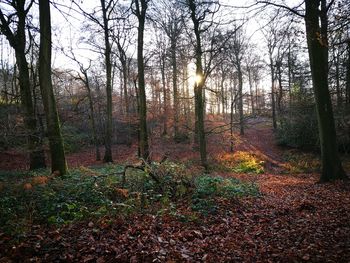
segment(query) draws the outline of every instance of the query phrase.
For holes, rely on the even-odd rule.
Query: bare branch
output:
[[[285,5],[277,4],[270,1],[258,1],[256,3],[258,4],[262,4],[269,5],[280,8],[282,8],[289,11],[290,12],[301,17],[304,17],[304,15],[298,12],[297,9],[300,5],[296,7],[292,8]]]

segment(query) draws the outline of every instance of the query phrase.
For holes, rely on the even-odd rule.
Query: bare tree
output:
[[[39,9],[40,31],[40,40],[39,63],[39,78],[40,86],[44,107],[47,125],[47,131],[49,140],[51,159],[51,171],[58,171],[62,175],[67,174],[67,166],[65,156],[62,134],[61,133],[60,124],[57,111],[55,98],[52,85],[51,72],[51,55],[52,49],[51,44],[51,27],[50,4],[48,0],[39,0]]]
[[[96,125],[94,104],[92,92],[90,82],[89,74],[89,70],[91,66],[91,60],[89,60],[89,64],[87,67],[82,63],[78,60],[73,51],[71,49],[70,54],[66,54],[69,58],[73,60],[78,66],[80,71],[77,76],[74,76],[74,78],[82,82],[87,93],[87,95],[89,106],[89,118],[92,131],[93,139],[95,147],[95,152],[96,160],[100,162],[101,158],[99,147],[100,145],[99,141],[100,141],[97,135],[97,129]]]
[[[259,66],[260,60],[259,56],[254,52],[255,48],[257,48],[253,45],[248,45],[249,51],[245,59],[245,62],[246,74],[248,78],[249,89],[251,105],[251,112],[254,116],[256,113],[256,109],[258,106],[256,101],[257,97],[255,96],[257,91],[254,92],[254,74]]]
[[[344,172],[338,152],[333,112],[333,108],[330,95],[328,83],[328,12],[334,1],[327,2],[326,0],[304,0],[305,12],[303,15],[299,9],[300,5],[294,8],[281,4],[270,1],[256,1],[259,3],[285,9],[294,14],[303,17],[305,22],[308,49],[312,80],[316,103],[319,135],[322,159],[322,171],[320,181],[325,182],[337,179],[343,179],[348,178]]]
[[[240,130],[240,134],[243,135],[244,133],[244,123],[243,100],[243,60],[247,47],[247,45],[244,34],[241,27],[239,28],[235,25],[234,33],[230,42],[229,40],[229,45],[231,53],[231,61],[233,64],[237,72],[238,80],[238,104],[239,116]]]
[[[315,95],[319,129],[322,158],[322,171],[320,181],[325,182],[336,179],[342,179],[347,178],[342,166],[338,153],[332,105],[328,88],[328,16],[327,14],[329,7],[326,0],[319,0],[315,1],[309,0],[305,0],[305,21],[308,47],[312,79]]]
[[[108,14],[110,13],[110,9],[113,8],[114,2],[113,0],[107,1],[101,0],[101,7],[103,19],[104,42],[105,46],[104,54],[105,56],[106,78],[106,84],[107,106],[107,119],[106,126],[105,147],[104,162],[113,162],[112,153],[112,132],[113,128],[112,123],[112,71],[111,52],[109,20]]]
[[[178,79],[178,64],[177,60],[178,46],[178,41],[180,40],[180,36],[183,32],[184,28],[183,19],[183,15],[181,12],[181,10],[176,2],[162,1],[160,7],[156,10],[162,9],[163,11],[158,13],[157,18],[155,19],[162,28],[169,39],[170,43],[170,52],[172,72],[173,98],[174,120],[174,137],[176,141],[179,134],[179,102]]]
[[[80,3],[74,2],[74,3],[87,19],[97,25],[99,29],[101,29],[103,33],[103,45],[104,43],[103,51],[104,63],[106,75],[106,101],[107,99],[106,108],[106,118],[105,143],[105,152],[103,158],[104,162],[113,162],[112,151],[112,136],[113,132],[112,111],[112,86],[113,78],[112,65],[113,67],[112,58],[112,52],[111,35],[112,27],[111,22],[114,18],[114,10],[118,2],[117,0],[100,0],[100,10],[94,9],[91,13],[86,11],[81,7]],[[89,43],[95,47],[102,48],[96,43]],[[98,16],[99,12],[102,16],[101,20]]]
[[[277,123],[276,102],[276,86],[275,82],[276,78],[275,59],[275,54],[279,44],[280,40],[278,33],[278,22],[271,22],[262,30],[266,41],[268,52],[268,60],[269,58],[268,64],[270,69],[271,83],[271,99],[272,117],[273,127],[275,131],[277,128]]]
[[[188,0],[184,3],[189,11],[191,20],[193,24],[193,29],[195,37],[195,53],[196,75],[196,81],[194,89],[195,95],[195,102],[196,134],[198,138],[200,151],[201,161],[202,166],[206,169],[208,168],[206,138],[204,120],[204,115],[205,110],[204,103],[204,90],[205,80],[209,73],[205,74],[203,63],[202,36],[205,31],[211,26],[211,23],[205,23],[208,16],[211,16],[217,12],[219,8],[219,3],[216,1],[204,1]]]
[[[138,91],[139,101],[140,135],[139,139],[140,153],[141,157],[146,161],[148,161],[150,156],[149,151],[148,137],[147,128],[147,108],[145,88],[144,63],[143,51],[144,39],[144,32],[146,16],[147,9],[149,4],[150,0],[132,0],[132,10],[134,14],[138,20],[138,29],[137,52],[138,74]]]
[[[40,138],[35,112],[31,90],[30,79],[27,59],[26,56],[26,17],[31,8],[34,1],[30,1],[26,6],[26,0],[20,0],[16,1],[8,0],[4,3],[14,8],[14,13],[10,14],[4,14],[0,8],[0,33],[5,35],[11,46],[15,51],[16,59],[16,63],[18,67],[20,92],[22,108],[24,109],[25,116],[24,120],[25,126],[27,130],[29,158],[30,160],[30,169],[42,168],[46,166],[45,161],[45,157]],[[17,17],[17,24],[12,26],[13,21],[15,21],[14,17]]]

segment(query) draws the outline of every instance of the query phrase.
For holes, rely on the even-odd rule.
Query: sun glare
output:
[[[200,82],[201,82],[203,78],[202,76],[197,74],[195,77],[195,82],[198,86]]]

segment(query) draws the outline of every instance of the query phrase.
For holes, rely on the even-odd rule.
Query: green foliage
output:
[[[188,168],[183,164],[176,163],[167,161],[160,163],[153,163],[153,169],[155,174],[159,178],[162,192],[172,198],[182,197],[187,194],[189,189],[193,186],[193,177],[190,173]]]
[[[258,195],[259,191],[254,184],[243,183],[235,179],[226,179],[219,177],[202,176],[194,179],[185,165],[167,161],[162,163],[153,163],[144,171],[136,169],[128,169],[126,175],[126,181],[124,185],[121,176],[117,175],[124,169],[122,166],[112,165],[91,168],[81,167],[71,170],[69,174],[57,177],[49,176],[49,171],[45,169],[28,173],[11,173],[0,176],[0,231],[20,236],[27,232],[33,224],[52,224],[57,225],[68,224],[83,220],[90,220],[101,217],[122,216],[138,213],[170,214],[184,221],[196,221],[198,212],[206,214],[215,211],[217,207],[216,202],[217,198],[231,199],[248,195]],[[192,204],[193,212],[187,214],[177,211],[176,206],[177,202],[188,202]]]
[[[259,190],[256,184],[250,183],[245,183],[238,180],[234,178],[224,178],[216,176],[216,177],[205,175],[196,178],[195,183],[195,189],[192,198],[192,206],[193,210],[198,211],[204,214],[213,213],[217,210],[217,204],[216,199],[218,198],[231,199],[246,196],[259,196]]]
[[[257,156],[251,153],[243,151],[238,151],[233,154],[229,153],[223,155],[219,158],[219,162],[230,171],[232,171],[236,173],[247,173],[260,174],[264,173],[264,161],[259,160]],[[225,170],[222,167],[221,170]]]
[[[285,168],[287,168],[288,172],[292,174],[299,173],[309,173],[320,172],[321,164],[321,163],[318,157],[317,158],[314,154],[308,153],[304,153],[298,152],[294,150],[295,151],[289,151],[285,153],[284,152],[283,159],[284,159],[286,163]]]
[[[49,171],[43,170],[21,173],[13,173],[3,174],[0,178],[0,227],[5,231],[15,233],[25,232],[25,228],[32,224],[67,224],[92,217],[110,216],[115,214],[126,215],[146,209],[152,210],[157,209],[167,210],[169,208],[173,209],[175,206],[172,200],[183,196],[189,192],[190,178],[187,173],[185,166],[170,162],[152,163],[149,170],[143,171],[128,168],[126,184],[122,186],[121,177],[114,175],[123,170],[122,166],[109,165],[93,168],[81,167],[71,170],[69,174],[61,177],[48,177]],[[150,172],[154,173],[159,179],[159,184],[151,177]]]
[[[30,176],[19,175],[18,178],[22,178],[22,182],[3,188],[0,192],[0,226],[5,231],[14,233],[23,231],[27,225],[34,224],[66,224],[93,216],[110,215],[116,213],[118,206],[111,199],[114,185],[120,179],[112,176],[103,176],[98,169],[89,171],[96,173],[99,176],[93,176],[85,171],[84,173],[80,168],[74,170],[69,174],[63,177],[50,178],[42,184],[35,185],[35,178],[48,178],[43,175],[48,174],[45,170],[39,172],[32,172]],[[31,188],[26,189],[22,187],[26,184],[30,184]],[[119,167],[113,167],[115,171]]]
[[[263,161],[262,163],[258,162],[253,159],[252,160],[241,162],[235,166],[232,170],[237,173],[249,173],[260,174],[264,173],[264,168],[262,167]]]

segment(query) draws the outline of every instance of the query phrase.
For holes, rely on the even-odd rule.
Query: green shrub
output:
[[[32,224],[67,224],[93,217],[110,216],[115,214],[124,215],[145,210],[152,212],[158,209],[166,210],[175,207],[174,201],[191,192],[191,178],[188,174],[185,166],[171,162],[152,163],[146,171],[135,169],[128,169],[126,184],[122,185],[122,178],[117,174],[123,170],[123,166],[109,165],[92,168],[81,167],[71,170],[69,174],[60,177],[48,178],[49,170],[43,170],[21,173],[10,173],[0,176],[1,187],[0,192],[0,228],[9,233],[21,233]],[[155,181],[150,174],[152,172],[158,178],[159,182]],[[26,184],[30,184],[28,188],[22,188]]]
[[[42,184],[34,185],[27,189],[22,188],[25,183],[29,184],[34,182],[36,177],[46,178],[44,175],[50,174],[45,170],[38,172],[31,172],[29,177],[27,173],[23,174],[18,174],[17,179],[22,180],[15,184],[10,185],[10,178],[5,178],[4,182],[7,181],[7,186],[0,191],[0,226],[5,232],[15,233],[24,231],[27,225],[36,224],[66,224],[87,218],[93,216],[110,215],[118,212],[117,198],[112,199],[115,184],[119,183],[120,179],[115,176],[106,176],[98,170],[105,171],[106,168],[96,170],[81,167],[73,170],[67,175],[60,177],[51,178]],[[119,169],[118,165],[113,167],[114,171]]]
[[[309,173],[320,172],[321,164],[320,159],[315,155],[311,153],[306,153],[298,152],[294,150],[295,151],[288,151],[283,154],[283,159],[285,160],[286,164],[284,165],[288,172],[293,174],[298,173]]]
[[[242,151],[238,151],[233,154],[231,153],[226,153],[219,157],[219,162],[223,164],[224,166],[228,168],[229,171],[232,171],[236,173],[249,173],[260,174],[264,173],[264,161],[259,160],[259,158],[254,154],[248,152]],[[223,170],[222,167],[221,170]]]
[[[217,208],[216,198],[222,198],[229,199],[247,196],[259,196],[259,190],[256,184],[250,183],[246,183],[242,182],[237,179],[233,178],[221,178],[223,177],[205,175],[196,178],[195,183],[195,189],[192,198],[192,209],[196,211],[202,212],[204,214],[215,212]]]
[[[123,170],[122,166],[113,165],[91,168],[81,167],[71,170],[68,175],[57,177],[47,177],[49,170],[43,170],[26,173],[10,173],[0,177],[0,228],[2,232],[20,236],[27,232],[33,224],[52,224],[56,225],[69,224],[78,221],[102,217],[108,217],[116,215],[126,216],[138,212],[145,212],[159,214],[168,213],[184,220],[195,220],[197,211],[206,214],[217,210],[216,199],[221,198],[231,199],[248,195],[258,195],[259,191],[254,184],[243,183],[233,178],[227,179],[219,177],[202,176],[194,179],[185,166],[171,162],[153,163],[144,171],[136,169],[128,169],[125,185],[118,173]],[[176,210],[176,204],[178,202],[190,201],[194,214],[184,215]],[[27,183],[31,187],[24,188]],[[153,179],[155,175],[159,181]]]
[[[161,186],[161,191],[165,194],[169,196],[169,198],[174,198],[181,197],[187,194],[190,189],[192,188],[193,184],[193,177],[190,173],[188,168],[183,164],[175,163],[170,161],[166,161],[161,163],[152,163],[153,171],[159,179]]]
[[[261,164],[264,163],[257,162],[254,160],[249,160],[251,161],[246,161],[238,163],[235,167],[232,168],[232,172],[233,171],[237,173],[247,173],[262,174],[264,173],[264,169]]]

